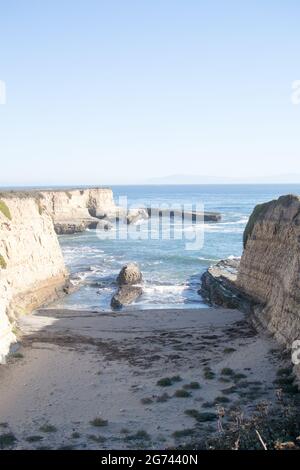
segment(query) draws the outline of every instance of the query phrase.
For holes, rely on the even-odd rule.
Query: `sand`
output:
[[[43,309],[20,320],[19,327],[22,332],[21,346],[15,356],[11,356],[6,365],[0,366],[0,434],[11,433],[17,438],[13,445],[14,449],[63,448],[90,449],[129,449],[134,448],[161,449],[173,447],[188,442],[188,436],[174,437],[173,432],[195,428],[195,420],[184,412],[189,409],[215,413],[216,409],[215,397],[228,396],[229,402],[221,405],[227,408],[242,404],[246,410],[251,410],[260,399],[275,400],[273,383],[279,364],[274,349],[276,345],[270,337],[255,332],[241,312],[234,310],[202,308],[198,309],[148,310],[118,313]],[[243,381],[256,382],[257,397],[245,402],[236,394],[225,394],[221,391],[232,385],[233,378],[220,373],[224,367],[244,375]],[[198,437],[217,431],[217,419],[197,426]],[[180,376],[180,380],[172,382],[170,386],[157,386],[158,379]],[[201,388],[185,389],[190,382],[198,382]],[[187,391],[189,396],[174,396],[178,389]],[[93,423],[105,425],[97,427],[91,423],[97,418],[104,420]],[[210,367],[213,373],[209,379],[208,370],[204,367]],[[164,399],[166,392],[170,398]]]

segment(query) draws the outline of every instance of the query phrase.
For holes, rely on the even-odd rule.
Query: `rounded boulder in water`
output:
[[[124,266],[123,266],[117,278],[117,281],[120,286],[125,285],[131,285],[138,284],[142,282],[142,274],[139,267],[136,263],[130,263]]]

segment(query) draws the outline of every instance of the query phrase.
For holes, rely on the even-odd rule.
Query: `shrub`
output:
[[[174,395],[175,397],[184,398],[190,397],[191,395],[187,390],[183,389],[180,389],[176,390],[176,391]]]
[[[199,383],[200,382],[192,381],[194,382],[190,382],[190,383],[183,386],[184,389],[200,389],[201,387]]]
[[[221,374],[223,375],[230,376],[234,375],[234,373],[233,369],[226,367],[228,368],[224,368],[221,370]]]
[[[98,417],[96,418],[90,422],[91,425],[97,427],[107,426],[108,425],[108,421],[100,417]]]
[[[5,202],[1,200],[0,201],[0,212],[2,212],[2,213],[7,219],[12,220],[11,214],[9,209]]]
[[[5,269],[7,268],[7,264],[5,260],[1,254],[0,256],[0,267],[1,269]]]

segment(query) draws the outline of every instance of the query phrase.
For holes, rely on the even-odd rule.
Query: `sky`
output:
[[[207,175],[219,177],[256,177],[300,173],[300,104],[293,104],[291,98],[293,81],[300,80],[300,0],[254,0],[250,2],[215,0],[58,0],[44,2],[29,0],[0,0],[0,79],[6,85],[6,103],[0,105],[0,185],[50,185],[142,183],[149,179],[173,175]]]

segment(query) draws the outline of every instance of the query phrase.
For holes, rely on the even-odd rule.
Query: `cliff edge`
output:
[[[244,250],[240,262],[236,262],[234,275],[224,268],[224,261],[211,268],[202,276],[202,286],[200,292],[207,301],[220,305],[228,305],[229,301],[231,306],[251,313],[251,317],[256,325],[261,325],[268,329],[279,342],[291,348],[293,341],[300,340],[300,197],[293,195],[287,195],[273,201],[256,206],[249,220],[244,233]]]
[[[9,349],[10,344],[15,340],[12,325],[14,320],[18,315],[28,312],[47,301],[54,299],[63,288],[67,279],[67,273],[59,244],[55,233],[51,215],[41,206],[40,199],[33,196],[9,194],[7,198],[3,192],[0,197],[0,361],[3,360]]]

